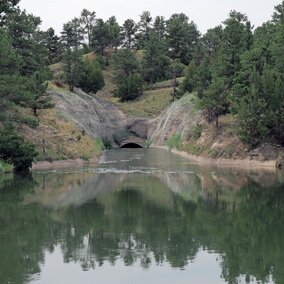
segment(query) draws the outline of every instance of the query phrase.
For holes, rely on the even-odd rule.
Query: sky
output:
[[[201,33],[205,33],[207,29],[212,28],[218,25],[227,18],[230,10],[236,10],[246,14],[253,25],[258,26],[271,19],[274,10],[274,6],[280,4],[283,0],[138,0],[46,0],[21,0],[20,7],[28,12],[41,17],[43,30],[53,27],[58,34],[62,30],[63,24],[75,17],[79,17],[81,11],[85,8],[91,11],[96,11],[97,17],[105,20],[114,15],[115,15],[120,25],[128,18],[138,21],[143,11],[150,11],[153,18],[158,15],[163,16],[167,19],[174,13],[184,13],[197,24],[198,28]]]

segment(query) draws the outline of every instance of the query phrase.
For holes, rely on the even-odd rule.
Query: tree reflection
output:
[[[74,175],[66,174],[50,174],[22,177],[16,176],[8,182],[3,183],[0,192],[0,252],[1,256],[0,283],[23,283],[29,276],[39,273],[46,251],[52,252],[56,246],[60,246],[66,263],[73,261],[79,263],[83,270],[95,269],[107,262],[115,265],[118,260],[123,260],[125,265],[132,265],[138,262],[145,270],[155,263],[160,265],[166,262],[175,268],[183,268],[196,258],[197,253],[202,249],[221,254],[222,276],[227,283],[236,283],[240,275],[245,275],[248,283],[252,277],[265,283],[272,276],[275,283],[284,283],[283,265],[284,261],[284,191],[281,183],[272,182],[264,187],[259,183],[261,179],[249,176],[237,177],[238,183],[236,187],[235,176],[220,173],[218,176],[211,174],[161,176],[157,175],[117,175],[113,177],[83,173]],[[65,202],[58,206],[63,197]],[[113,186],[111,190],[105,184]]]

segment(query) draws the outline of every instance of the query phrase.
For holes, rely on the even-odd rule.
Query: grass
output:
[[[9,173],[13,172],[14,166],[12,164],[5,162],[1,160],[0,161],[0,174]]]
[[[168,146],[169,151],[170,151],[174,148],[178,150],[180,150],[182,143],[182,138],[181,134],[175,134],[171,136],[166,143],[167,148]]]
[[[122,110],[124,112],[132,116],[143,117],[152,118],[150,117],[155,117],[161,113],[171,102],[172,97],[171,96],[171,89],[160,89],[156,90],[145,91],[141,97],[134,101],[123,103],[117,101],[116,103]]]
[[[201,154],[203,149],[202,148],[202,147],[196,144],[192,143],[188,143],[186,144],[185,144],[181,146],[181,150],[194,155],[198,155],[197,156]]]
[[[167,80],[155,83],[153,86],[153,89],[171,88],[172,88],[173,84],[173,80],[172,79],[168,79],[170,80]],[[177,78],[177,82],[180,84],[181,84],[184,78],[185,77],[179,77],[181,78]]]
[[[38,160],[57,160],[74,159],[82,157],[89,157],[89,158],[100,155],[103,149],[101,141],[91,139],[88,135],[77,129],[73,123],[68,121],[55,109],[48,109],[40,111],[40,125],[37,130],[31,129],[26,129],[24,134],[27,140],[29,140],[35,144],[39,155]],[[44,145],[42,144],[44,139]]]

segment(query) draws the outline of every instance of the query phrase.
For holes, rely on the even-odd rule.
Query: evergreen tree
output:
[[[0,26],[2,26],[4,24],[6,16],[13,11],[15,7],[20,1],[21,0],[1,0],[0,5]]]
[[[220,78],[214,78],[211,82],[207,89],[204,92],[202,97],[200,101],[201,106],[206,112],[207,117],[208,121],[215,120],[216,126],[218,129],[219,125],[219,117],[227,108],[227,92],[224,80]]]
[[[101,19],[97,19],[95,26],[93,27],[92,36],[92,41],[91,46],[97,50],[101,55],[104,55],[104,52],[105,48],[109,46],[111,41],[110,26]]]
[[[165,39],[166,31],[166,22],[164,17],[162,16],[157,16],[155,19],[153,26],[153,31],[157,36],[160,40]]]
[[[109,45],[115,49],[116,51],[119,46],[120,46],[122,42],[121,29],[114,15],[107,20],[107,24],[109,28],[109,36],[110,40]]]
[[[44,66],[44,60],[46,56],[46,50],[43,44],[40,43],[39,26],[41,22],[40,18],[26,13],[25,11],[22,11],[18,8],[8,15],[7,20],[6,27],[11,37],[12,41],[12,45],[17,53],[21,57],[22,63],[21,70],[21,74],[25,76],[29,76]]]
[[[282,3],[274,7],[275,11],[272,17],[274,23],[278,23],[282,25],[284,25],[284,1],[282,1]]]
[[[260,97],[256,88],[253,84],[249,92],[246,96],[241,98],[238,102],[238,113],[239,131],[239,135],[242,141],[246,143],[250,146],[253,147],[257,146],[268,133],[268,129],[266,125],[267,120],[266,115],[266,111],[267,105],[264,99]]]
[[[63,31],[61,32],[62,36],[62,41],[65,47],[66,46],[72,48],[74,48],[79,49],[79,48],[82,44],[82,42],[84,38],[84,30],[81,26],[80,21],[78,18],[74,18],[74,19],[63,25]]]
[[[54,106],[54,102],[53,104],[52,99],[47,93],[48,81],[47,83],[48,76],[47,72],[41,71],[42,72],[36,71],[31,77],[29,81],[28,89],[30,94],[29,96],[28,105],[33,111],[34,116],[37,116],[37,111],[40,109],[45,109],[50,108]]]
[[[63,48],[59,38],[55,33],[54,29],[53,28],[49,28],[46,32],[43,33],[43,43],[46,48],[48,52],[47,58],[46,61],[47,65],[49,65],[57,62],[61,60],[62,58],[62,48]]]
[[[145,50],[142,61],[143,72],[145,81],[150,83],[151,87],[157,80],[165,79],[168,71],[169,70],[170,60],[166,55],[166,45],[164,41],[159,39],[159,37],[155,34],[153,32],[149,39],[145,45]]]
[[[18,135],[16,133],[14,129],[11,125],[6,125],[4,129],[0,133],[0,159],[8,162],[13,163],[16,171],[27,171],[31,168],[33,160],[35,159],[38,154],[35,149],[35,146],[30,143],[24,141],[24,139]]]
[[[189,21],[188,17],[182,13],[180,14],[173,14],[167,22],[167,38],[169,49],[169,53],[170,57],[174,59],[178,59],[184,64],[188,64],[193,57],[193,52],[194,54],[196,44],[199,38],[200,34],[195,23]]]
[[[222,42],[223,32],[222,26],[218,26],[216,27],[208,30],[205,35],[201,38],[201,41],[204,47],[206,56],[210,59],[208,60],[213,60],[216,58],[217,54]]]
[[[81,75],[82,69],[82,60],[79,52],[76,48],[73,52],[71,48],[67,48],[64,57],[64,69],[66,78],[66,82],[69,86],[70,91],[74,91],[74,87],[78,87]]]
[[[123,40],[123,46],[129,48],[133,48],[135,40],[135,34],[137,30],[137,27],[135,23],[132,19],[128,19],[124,22],[122,30]]]
[[[103,75],[99,64],[96,62],[85,60],[82,66],[81,76],[80,77],[78,86],[82,88],[82,90],[88,93],[95,93],[99,90],[103,88],[105,84],[104,81]]]
[[[86,34],[87,36],[87,43],[88,47],[90,47],[92,42],[92,36],[93,30],[96,20],[96,13],[94,12],[92,12],[86,9],[83,9],[81,13],[81,15],[80,19],[79,19],[83,29],[83,34]]]
[[[113,58],[116,71],[116,80],[117,88],[115,91],[115,96],[119,97],[121,101],[126,101],[135,99],[141,95],[143,91],[143,81],[139,72],[139,65],[137,60],[133,51],[129,49],[122,49],[117,51]]]
[[[144,49],[145,46],[150,37],[150,33],[152,29],[151,23],[152,21],[152,19],[151,15],[149,11],[143,11],[143,12],[140,16],[140,20],[138,24],[138,33],[136,34],[137,44],[137,49]]]

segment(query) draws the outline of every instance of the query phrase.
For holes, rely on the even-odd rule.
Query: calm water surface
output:
[[[154,149],[124,149],[107,151],[96,168],[90,168],[49,172],[38,172],[28,176],[0,176],[0,283],[40,283],[51,284],[104,283],[108,284],[117,283],[143,284],[148,283],[174,284],[193,283],[284,283],[284,173],[255,170],[248,171],[236,169],[199,166],[166,151]]]

